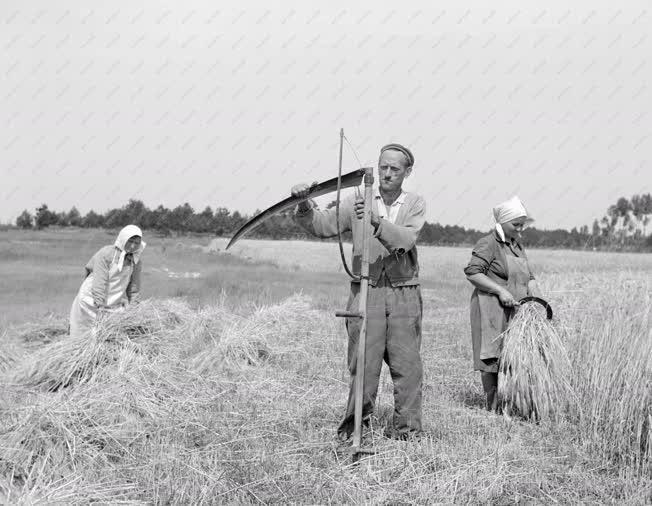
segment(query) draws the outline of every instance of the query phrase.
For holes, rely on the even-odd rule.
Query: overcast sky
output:
[[[428,221],[482,228],[491,226],[490,207],[517,193],[543,228],[587,226],[620,196],[652,191],[651,42],[652,15],[649,0],[609,2],[591,0],[552,2],[327,2],[38,2],[0,0],[0,222],[12,221],[25,208],[32,210],[44,201],[53,210],[107,211],[137,197],[150,207],[188,202],[196,209],[221,206],[249,213],[286,197],[292,184],[336,176],[340,126],[363,164],[376,164],[380,145],[399,141],[411,148],[417,161],[406,188],[426,197]],[[344,171],[360,167],[348,145],[344,152]]]

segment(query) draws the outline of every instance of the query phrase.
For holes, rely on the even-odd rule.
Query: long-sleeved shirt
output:
[[[519,243],[515,242],[511,244],[501,240],[496,232],[492,232],[479,240],[473,248],[471,259],[463,272],[468,276],[480,273],[486,274],[491,278],[502,283],[507,281],[509,274],[506,255],[511,255],[527,259],[524,248]],[[530,271],[530,280],[536,279]]]
[[[116,247],[112,246],[106,246],[97,251],[89,261],[85,267],[87,276],[93,272],[93,277],[91,291],[95,306],[100,307],[106,305],[108,296],[107,289],[111,267],[116,259]],[[132,255],[126,255],[123,270],[125,273],[117,273],[114,275],[123,275],[131,269],[131,276],[125,294],[130,303],[138,302],[140,298],[141,277],[142,269],[142,260],[134,265]]]
[[[369,282],[374,287],[384,272],[392,286],[407,286],[419,284],[418,277],[419,269],[416,242],[425,221],[425,202],[423,198],[411,193],[405,193],[394,223],[380,217],[380,223],[370,241]],[[337,233],[335,209],[319,210],[311,200],[311,208],[303,212],[297,211],[295,217],[297,223],[310,233],[321,238],[335,237]],[[353,256],[352,269],[355,274],[360,274],[362,249],[362,220],[357,218],[354,208],[355,197],[351,196],[343,200],[340,205],[340,231],[352,231],[353,241]],[[373,206],[375,213],[379,214],[377,202],[374,198]]]

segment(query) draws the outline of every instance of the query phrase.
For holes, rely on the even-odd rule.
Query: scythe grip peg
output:
[[[359,318],[363,318],[363,316],[361,313],[354,311],[337,311],[335,314],[336,317],[340,317]]]

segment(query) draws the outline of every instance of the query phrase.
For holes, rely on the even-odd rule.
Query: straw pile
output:
[[[279,444],[286,459],[294,464],[293,453],[304,451],[294,433],[310,431],[309,420],[321,419],[327,411],[322,405],[333,399],[332,389],[312,396],[321,400],[315,405],[301,401],[308,392],[296,385],[296,370],[313,378],[311,388],[322,381],[333,389],[340,386],[317,376],[321,366],[305,359],[332,347],[332,342],[305,338],[316,332],[323,339],[339,322],[312,307],[306,297],[294,296],[275,306],[263,307],[245,316],[222,304],[197,310],[178,300],[148,300],[124,312],[106,315],[92,332],[80,339],[65,336],[57,339],[26,339],[25,335],[37,336],[36,327],[11,329],[2,352],[16,345],[9,368],[0,374],[0,502],[76,504],[130,502],[158,496],[160,503],[208,503],[233,489],[236,497],[241,473],[252,472],[245,455],[269,459],[270,467],[259,472],[268,472],[279,463],[279,457],[272,457]],[[299,413],[289,417],[284,409],[265,412],[278,404],[296,406]]]
[[[77,383],[86,383],[110,364],[115,364],[118,370],[123,370],[133,364],[153,357],[163,352],[163,344],[170,345],[177,341],[179,336],[191,323],[195,314],[186,304],[174,301],[164,301],[156,304],[147,301],[124,312],[107,314],[101,319],[93,330],[84,335],[59,339],[40,347],[30,355],[29,360],[22,361],[8,378],[10,382],[52,391]]]
[[[8,370],[13,367],[18,360],[18,353],[15,346],[6,344],[3,347],[2,353],[0,353],[0,374]],[[4,339],[3,335],[0,339]]]
[[[525,304],[518,309],[510,322],[509,328],[503,333],[503,345],[499,372],[498,391],[503,400],[505,413],[533,420],[545,420],[558,419],[563,413],[569,400],[571,392],[569,380],[570,364],[565,348],[556,330],[536,304]]]

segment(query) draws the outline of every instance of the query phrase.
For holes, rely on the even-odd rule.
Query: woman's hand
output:
[[[512,307],[519,306],[519,302],[515,299],[509,291],[505,289],[501,289],[497,294],[499,298],[501,304],[506,307]]]

